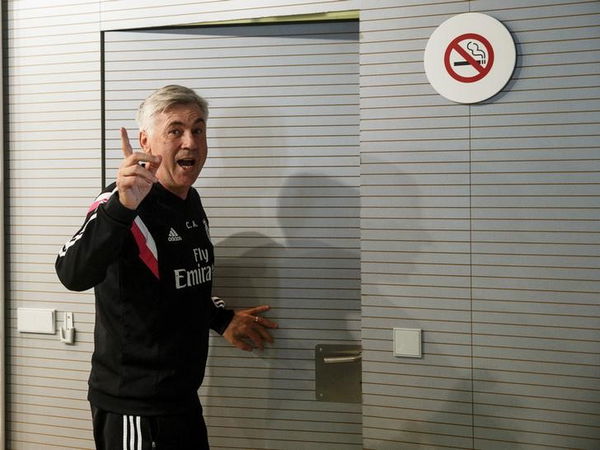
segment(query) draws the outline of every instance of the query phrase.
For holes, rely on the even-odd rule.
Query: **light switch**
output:
[[[21,332],[49,334],[55,334],[55,309],[25,308],[17,308],[17,330]]]
[[[422,329],[402,328],[393,328],[394,356],[401,357],[411,357],[418,358],[422,357]]]

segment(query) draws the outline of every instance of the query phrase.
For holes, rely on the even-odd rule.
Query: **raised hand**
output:
[[[149,153],[141,152],[134,152],[131,146],[126,129],[121,127],[120,131],[122,148],[124,159],[119,169],[116,181],[121,204],[130,209],[135,210],[150,191],[153,184],[158,181],[155,174],[161,162],[161,155],[153,155]]]
[[[269,310],[271,306],[265,305],[255,307],[243,310],[236,310],[231,322],[223,334],[223,337],[233,345],[245,351],[251,351],[255,348],[263,349],[265,342],[273,343],[273,339],[268,329],[278,328],[277,323],[258,315]]]

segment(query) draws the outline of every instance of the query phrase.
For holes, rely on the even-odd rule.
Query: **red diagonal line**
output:
[[[485,68],[483,68],[479,62],[466,51],[457,43],[453,48],[456,51],[466,60],[477,70],[481,73],[484,72]]]

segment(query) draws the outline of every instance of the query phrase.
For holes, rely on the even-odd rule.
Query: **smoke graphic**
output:
[[[485,64],[486,63],[487,55],[479,46],[476,42],[472,41],[468,41],[467,48],[474,57],[476,57],[480,58],[480,62],[481,64]]]

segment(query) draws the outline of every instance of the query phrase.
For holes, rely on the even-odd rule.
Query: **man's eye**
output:
[[[169,131],[169,135],[178,136],[181,134],[180,130],[176,129],[173,129]]]
[[[196,128],[198,129],[194,129],[193,132],[196,135],[202,135],[204,132],[205,131],[201,128]]]

